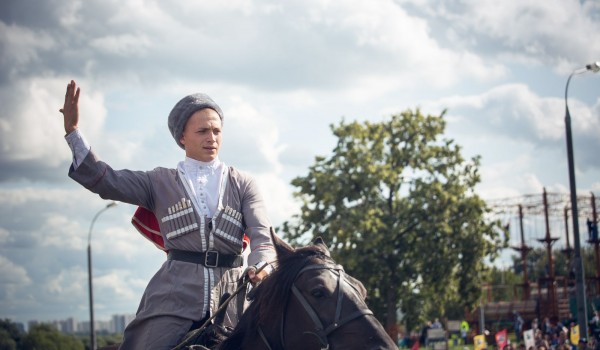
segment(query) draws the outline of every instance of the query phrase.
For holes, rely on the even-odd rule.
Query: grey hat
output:
[[[179,146],[183,149],[186,149],[180,141],[183,132],[188,119],[197,111],[207,108],[212,109],[218,113],[222,124],[224,119],[223,113],[219,106],[207,95],[202,93],[198,93],[189,95],[180,100],[173,108],[168,117],[168,127],[173,137]]]

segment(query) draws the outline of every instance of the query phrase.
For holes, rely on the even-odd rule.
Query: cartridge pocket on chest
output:
[[[242,240],[244,229],[242,221],[242,214],[239,212],[228,206],[226,206],[217,216],[217,222],[214,234],[226,240],[241,246],[243,242]]]
[[[161,219],[162,223],[166,225],[168,229],[166,236],[169,240],[191,232],[198,230],[198,225],[194,209],[190,200],[183,197],[179,202],[168,208],[168,215],[162,218]]]

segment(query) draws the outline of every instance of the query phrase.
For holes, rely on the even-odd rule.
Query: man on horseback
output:
[[[86,188],[104,198],[140,206],[151,212],[157,218],[161,242],[169,257],[150,281],[144,293],[134,320],[126,328],[121,349],[170,349],[180,341],[193,325],[203,321],[217,307],[218,295],[235,290],[238,281],[244,273],[242,251],[244,232],[250,239],[249,266],[275,261],[275,253],[269,231],[271,226],[263,200],[256,184],[251,176],[221,162],[218,156],[222,140],[223,113],[218,105],[207,95],[197,94],[186,96],[175,105],[168,117],[168,127],[177,144],[185,151],[186,157],[174,168],[158,167],[150,171],[114,170],[93,152],[78,128],[80,90],[72,80],[67,86],[64,107],[60,110],[64,117],[65,137],[73,153],[73,162],[68,175]],[[233,304],[227,311],[226,321],[232,326],[236,324],[238,313]],[[265,275],[250,267],[247,276],[254,282],[260,281]]]

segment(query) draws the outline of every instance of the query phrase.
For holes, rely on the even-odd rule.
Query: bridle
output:
[[[345,273],[341,265],[331,264],[312,264],[304,267],[298,272],[295,278],[297,280],[300,275],[306,271],[326,269],[338,276],[336,290],[338,294],[336,305],[336,309],[334,321],[326,327],[323,325],[315,310],[301,293],[294,282],[291,288],[293,294],[297,299],[313,322],[315,327],[315,331],[304,333],[316,336],[319,340],[321,345],[321,350],[325,350],[329,349],[328,336],[341,327],[357,318],[369,315],[373,315],[372,311],[368,309],[360,309],[341,319],[342,306],[344,291],[349,286],[354,289],[354,288],[345,278]],[[280,329],[280,339],[282,346],[285,346],[284,335],[284,324],[286,316],[284,311]],[[269,350],[273,350],[259,325],[258,331],[261,338],[264,342]]]

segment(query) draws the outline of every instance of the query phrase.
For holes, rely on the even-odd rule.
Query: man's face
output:
[[[222,125],[221,120],[217,112],[212,109],[206,108],[195,112],[188,120],[181,137],[180,142],[184,145],[187,157],[204,162],[209,162],[215,159],[218,155],[221,146],[222,138]]]

